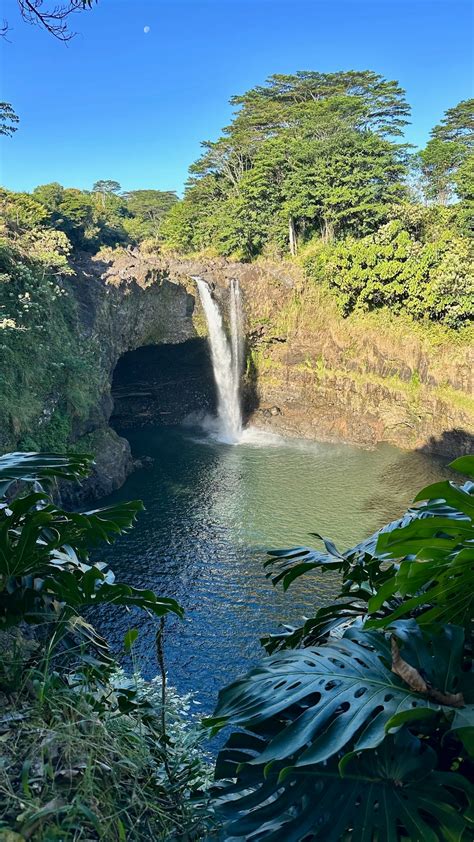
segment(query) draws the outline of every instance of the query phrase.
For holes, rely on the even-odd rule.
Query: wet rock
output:
[[[76,507],[93,500],[106,496],[121,487],[135,466],[129,442],[108,427],[95,431],[77,442],[75,446],[77,450],[94,454],[95,458],[91,475],[79,483],[65,482],[60,483],[58,493],[60,503],[66,507]]]

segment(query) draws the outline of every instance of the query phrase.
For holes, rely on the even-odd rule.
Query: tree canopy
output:
[[[18,117],[10,103],[4,102],[0,102],[0,135],[10,136],[17,131],[17,124],[19,121]]]
[[[420,151],[419,159],[423,180],[424,195],[427,199],[442,204],[448,204],[456,195],[462,199],[465,192],[465,162],[472,156],[474,147],[474,99],[469,99],[461,102],[452,108],[447,110],[440,123],[434,127],[431,133],[431,137],[424,150]],[[458,178],[459,169],[463,167],[461,177],[461,184]]]
[[[396,140],[407,121],[409,109],[404,92],[398,84],[371,71],[349,71],[327,74],[302,70],[294,75],[273,75],[266,83],[230,100],[236,108],[233,120],[218,140],[203,142],[203,156],[190,167],[190,177],[184,200],[186,211],[174,209],[164,226],[165,235],[173,242],[186,243],[186,230],[190,238],[186,244],[189,249],[206,247],[213,242],[223,254],[236,253],[248,258],[260,252],[267,242],[288,243],[294,253],[298,236],[308,237],[316,232],[328,239],[350,233],[367,234],[385,219],[388,206],[405,195],[404,177],[407,170],[407,148]]]

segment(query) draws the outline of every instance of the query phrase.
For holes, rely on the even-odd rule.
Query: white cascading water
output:
[[[237,394],[237,399],[240,409],[240,385],[244,361],[244,344],[243,321],[243,314],[240,289],[237,279],[231,279],[230,284],[230,316],[231,344],[233,371],[233,379]]]
[[[243,361],[243,341],[241,297],[238,281],[232,279],[230,287],[230,326],[231,336],[229,342],[224,329],[222,316],[217,303],[213,298],[208,284],[202,278],[194,277],[197,285],[208,327],[214,377],[216,382],[218,403],[217,410],[219,426],[218,437],[220,441],[231,444],[239,442],[242,436],[242,416],[240,398],[240,385]]]

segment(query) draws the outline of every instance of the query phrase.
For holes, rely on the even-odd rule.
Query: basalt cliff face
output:
[[[216,286],[216,294],[227,286],[231,276],[239,279],[244,294],[248,351],[245,389],[247,412],[253,423],[289,435],[329,441],[345,441],[369,447],[386,442],[408,449],[420,449],[449,458],[472,451],[474,440],[474,347],[466,335],[460,337],[414,324],[408,319],[379,312],[342,319],[331,299],[292,264],[238,264],[218,260],[202,262],[171,260],[163,266],[170,277],[175,278],[198,274]]]
[[[68,288],[76,303],[78,340],[94,348],[94,398],[87,410],[73,419],[71,446],[96,455],[94,475],[76,493],[66,487],[61,491],[64,501],[78,503],[105,495],[121,485],[134,465],[128,441],[116,433],[109,423],[113,411],[112,380],[118,362],[127,352],[144,346],[167,347],[166,353],[151,362],[152,370],[169,367],[169,376],[160,371],[159,388],[146,390],[134,401],[127,400],[134,387],[129,375],[123,398],[118,399],[120,428],[138,423],[175,422],[183,408],[192,408],[187,381],[180,371],[195,372],[205,368],[205,323],[191,276],[200,275],[214,287],[214,294],[225,303],[230,278],[238,278],[242,289],[246,316],[247,356],[244,390],[246,417],[254,424],[287,435],[330,441],[344,441],[370,447],[384,441],[408,449],[422,449],[448,458],[471,451],[474,440],[473,347],[465,337],[435,334],[404,319],[377,313],[343,319],[337,312],[332,300],[292,264],[243,264],[217,260],[195,260],[152,258],[136,252],[122,252],[100,257],[80,256],[74,261],[75,276],[67,279]],[[205,401],[212,407],[212,379],[208,363],[204,378],[196,392],[196,402]],[[62,396],[49,394],[37,425],[46,424]],[[191,348],[184,362],[173,355],[173,346]],[[145,380],[148,375],[136,360],[137,379]],[[182,378],[176,389],[173,378]]]
[[[72,443],[76,450],[94,453],[95,466],[92,476],[83,483],[79,491],[68,484],[61,488],[62,502],[77,503],[104,496],[122,485],[134,465],[129,443],[112,429],[109,422],[113,409],[111,390],[113,373],[120,357],[130,350],[149,345],[182,343],[196,335],[193,320],[194,300],[184,285],[173,281],[154,260],[143,259],[138,253],[127,252],[110,259],[94,258],[84,255],[74,261],[75,275],[68,280],[68,287],[77,304],[77,332],[79,340],[90,344],[94,349],[95,368],[91,374],[96,380],[96,400],[86,415],[77,419],[73,427]],[[51,396],[47,413],[51,411],[56,396]]]

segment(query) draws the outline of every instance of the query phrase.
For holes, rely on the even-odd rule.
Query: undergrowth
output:
[[[137,676],[128,678],[120,671],[112,677],[101,701],[101,714],[97,715],[97,691],[92,697],[84,688],[64,686],[58,674],[41,675],[33,669],[26,669],[18,689],[0,695],[2,712],[0,719],[0,838],[22,840],[78,842],[82,840],[161,840],[202,838],[205,829],[211,831],[212,817],[206,793],[210,783],[210,768],[200,746],[202,730],[190,712],[192,700],[189,696],[181,697],[172,689],[166,688],[166,746],[163,741],[160,678],[147,683]],[[120,709],[115,688],[134,694],[135,704],[128,713]]]
[[[4,237],[0,242],[0,352],[3,362],[0,374],[0,443],[6,448],[13,445],[30,450],[65,450],[70,438],[72,426],[88,415],[97,397],[98,374],[96,362],[97,352],[94,342],[83,341],[78,337],[76,304],[70,291],[68,278],[55,276],[37,261],[31,259],[26,252]]]

